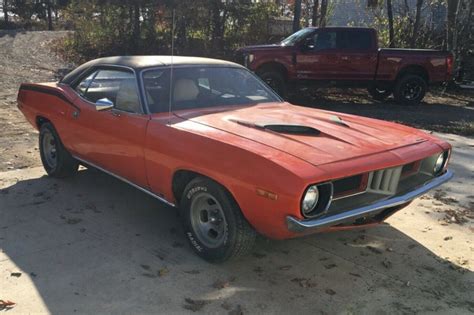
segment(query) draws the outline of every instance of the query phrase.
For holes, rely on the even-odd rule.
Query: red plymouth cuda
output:
[[[421,131],[394,123],[339,113],[295,106],[285,102],[250,71],[235,63],[204,58],[156,56],[126,56],[101,58],[82,64],[57,83],[22,84],[18,96],[18,106],[30,123],[39,130],[39,145],[42,162],[47,173],[54,177],[66,177],[76,173],[80,164],[97,168],[126,182],[179,210],[186,235],[197,254],[207,260],[218,262],[249,252],[258,232],[272,239],[287,239],[311,233],[373,225],[381,222],[419,196],[450,179],[453,175],[447,168],[451,148],[448,143]]]

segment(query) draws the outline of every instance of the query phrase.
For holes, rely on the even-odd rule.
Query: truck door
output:
[[[306,79],[313,80],[323,80],[338,79],[339,75],[339,59],[340,57],[337,48],[337,32],[332,30],[317,30],[304,41],[301,46],[301,50],[296,55],[296,66],[297,78],[302,80]]]
[[[376,71],[377,59],[377,53],[376,32],[370,29],[346,29],[337,31],[337,48],[340,53],[339,68],[339,80],[358,81],[373,80]]]

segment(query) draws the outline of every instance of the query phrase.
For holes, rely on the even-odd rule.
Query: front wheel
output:
[[[77,172],[78,168],[78,163],[64,147],[57,132],[52,124],[48,122],[41,124],[39,136],[39,144],[41,160],[45,170],[49,176],[60,178],[71,176]]]
[[[427,89],[427,83],[423,78],[418,75],[413,75],[409,74],[402,77],[397,81],[394,91],[394,96],[397,101],[403,104],[408,105],[418,105],[424,97],[426,93]]]
[[[212,180],[202,177],[198,177],[190,182],[186,187],[180,202],[180,211],[185,233],[191,245],[197,254],[204,259],[210,262],[221,262],[244,255],[249,252],[252,248],[256,238],[256,233],[243,216],[239,207],[230,194],[221,186]]]

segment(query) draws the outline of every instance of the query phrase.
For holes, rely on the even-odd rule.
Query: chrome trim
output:
[[[73,157],[77,160],[102,171],[107,174],[112,176],[136,188],[141,191],[146,193],[170,206],[175,207],[176,207],[176,205],[168,201],[164,198],[159,196],[152,192],[138,185],[137,185],[130,181],[105,169],[93,163],[87,161],[78,157],[73,155]]]
[[[301,220],[288,215],[286,219],[288,229],[293,232],[302,232],[310,230],[315,232],[323,228],[329,227],[343,223],[349,223],[355,220],[355,219],[369,215],[373,215],[387,208],[398,206],[408,202],[418,197],[448,181],[453,177],[454,173],[448,169],[444,174],[437,177],[422,186],[403,195],[391,197],[374,203],[341,213],[322,218],[309,220]]]

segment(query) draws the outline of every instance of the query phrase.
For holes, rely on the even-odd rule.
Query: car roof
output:
[[[242,67],[242,66],[232,62],[223,60],[199,57],[183,56],[150,55],[149,55],[144,56],[117,56],[105,57],[92,60],[81,65],[65,76],[61,81],[62,83],[69,84],[73,82],[76,78],[89,69],[93,67],[104,66],[119,66],[131,68],[135,70],[161,66],[169,66],[172,64],[177,66],[190,65],[188,66],[196,65]]]

